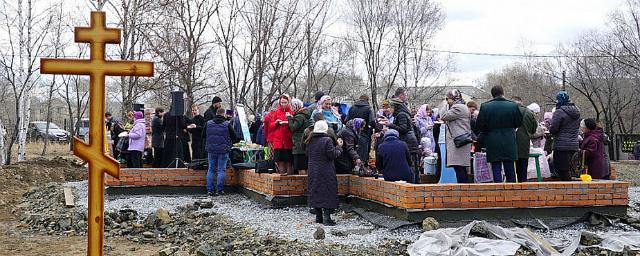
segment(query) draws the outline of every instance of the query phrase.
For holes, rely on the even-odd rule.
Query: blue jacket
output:
[[[207,153],[216,154],[224,154],[229,153],[232,145],[232,137],[236,137],[228,120],[227,122],[222,116],[216,116],[211,120],[206,123],[206,149]]]
[[[382,171],[385,181],[396,181],[403,180],[414,184],[414,176],[410,166],[411,164],[411,156],[407,144],[394,135],[388,135],[384,137],[383,143],[379,145],[376,158],[376,167]]]

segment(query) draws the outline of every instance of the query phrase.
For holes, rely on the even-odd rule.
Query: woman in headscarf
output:
[[[272,121],[273,119],[272,125],[273,129],[272,134],[272,146],[274,150],[274,161],[276,162],[278,171],[282,175],[294,175],[293,164],[293,158],[292,151],[293,145],[292,138],[293,134],[290,129],[287,118],[293,114],[290,103],[290,98],[286,95],[279,96],[279,107],[273,112]]]
[[[445,122],[446,127],[445,131],[446,135],[446,166],[454,168],[458,183],[468,183],[467,167],[469,167],[471,159],[470,155],[472,143],[465,144],[460,147],[456,146],[454,139],[459,136],[472,133],[469,120],[470,116],[468,108],[463,100],[461,92],[457,89],[453,89],[447,93],[446,105],[444,104],[439,107],[441,120]]]
[[[323,225],[332,226],[336,224],[331,218],[331,214],[338,206],[338,184],[334,164],[334,160],[341,154],[343,141],[340,139],[337,140],[337,146],[327,134],[328,128],[326,121],[320,120],[314,124],[313,134],[307,138],[305,142],[307,145],[306,152],[309,157],[308,162],[309,166],[308,175],[308,203],[311,208],[315,209],[316,218],[315,222],[325,224]]]
[[[305,153],[305,147],[303,139],[304,133],[306,128],[310,126],[310,122],[311,114],[312,110],[308,108],[304,108],[302,101],[294,98],[291,102],[292,111],[296,114],[292,115],[287,113],[287,119],[289,123],[289,127],[293,135],[292,139],[293,143],[292,154],[293,152],[293,166],[294,172],[305,171],[307,170],[307,157]]]
[[[360,118],[355,118],[347,122],[347,126],[338,133],[337,136],[342,139],[344,143],[342,153],[336,160],[336,173],[341,174],[349,174],[357,164],[358,165],[361,164],[361,157],[357,154],[358,141],[358,137],[361,131],[365,124],[364,119]]]
[[[312,115],[316,113],[323,113],[325,120],[328,124],[330,128],[332,128],[335,132],[339,132],[343,128],[343,124],[342,124],[340,115],[337,109],[332,106],[332,98],[328,95],[323,95],[318,102],[316,110],[313,111]]]
[[[412,162],[411,155],[406,143],[400,140],[399,139],[399,134],[396,130],[390,129],[384,134],[384,138],[376,153],[376,166],[382,173],[385,181],[398,181],[402,180],[410,183],[414,183],[414,176],[411,168]]]
[[[394,118],[393,123],[391,123],[387,120],[381,122],[390,129],[398,130],[399,135],[399,139],[405,142],[408,147],[412,157],[414,175],[416,183],[419,183],[419,167],[420,155],[418,143],[418,138],[415,133],[411,114],[405,103],[397,99],[390,99],[391,108]]]
[[[143,168],[142,155],[143,150],[144,152],[145,136],[146,135],[145,128],[145,122],[144,117],[142,112],[136,111],[134,115],[134,123],[128,134],[129,143],[128,152],[130,161],[127,162],[127,168]]]
[[[579,142],[578,138],[580,126],[580,111],[571,101],[570,103],[569,94],[565,91],[561,91],[556,94],[557,103],[556,104],[556,109],[550,122],[549,131],[554,137],[553,150],[553,164],[562,181],[571,181],[570,166],[570,161],[574,153],[579,150]]]
[[[434,124],[432,117],[432,113],[431,109],[428,104],[423,104],[419,109],[417,113],[414,118],[416,123],[420,129],[420,133],[421,137],[420,142],[421,147],[422,145],[421,152],[423,156],[428,156],[435,151],[435,142],[433,134],[433,130]]]

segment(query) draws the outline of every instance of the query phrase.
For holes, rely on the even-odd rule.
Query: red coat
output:
[[[601,179],[609,177],[609,170],[607,170],[608,166],[606,165],[604,151],[605,151],[604,138],[604,133],[602,129],[598,127],[594,130],[588,132],[584,134],[584,139],[580,143],[580,149],[585,152],[586,159],[585,160],[585,164],[587,165],[589,174],[595,179]]]
[[[271,114],[275,111],[270,111],[272,112],[267,113],[264,118],[263,121],[264,128],[263,128],[265,136],[268,145],[269,144],[270,145],[273,140],[273,128],[274,130],[272,119],[273,114]]]
[[[279,120],[283,121],[287,121],[286,113],[293,114],[289,106],[285,109],[279,107],[279,108],[270,113],[270,118],[269,122],[271,126],[268,133],[272,136],[272,144],[274,149],[293,149],[293,144],[292,140],[293,134],[290,129],[288,124],[277,124],[276,121]]]

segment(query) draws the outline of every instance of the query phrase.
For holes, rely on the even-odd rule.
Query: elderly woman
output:
[[[314,110],[312,114],[319,113],[323,113],[325,121],[327,121],[329,127],[333,129],[336,133],[343,128],[343,124],[341,121],[341,116],[337,109],[332,106],[332,98],[328,95],[323,95],[318,102],[316,110]]]
[[[572,180],[570,172],[570,161],[573,155],[579,148],[579,142],[578,138],[580,123],[580,111],[571,101],[570,103],[569,94],[565,91],[561,91],[556,94],[556,109],[550,122],[549,131],[554,137],[553,150],[553,164],[562,181],[570,181]]]
[[[384,135],[383,141],[378,148],[376,156],[376,167],[382,171],[385,181],[405,181],[410,183],[414,183],[414,176],[411,168],[412,164],[411,154],[410,153],[407,144],[399,139],[399,135],[398,131],[389,128]]]
[[[335,164],[336,166],[336,173],[341,174],[349,174],[353,169],[357,165],[361,164],[361,156],[357,153],[358,141],[358,137],[364,126],[366,125],[364,119],[360,118],[355,118],[347,122],[347,127],[343,129],[336,135],[343,140],[344,144],[343,148],[342,153],[337,159]]]
[[[293,164],[293,157],[292,153],[293,143],[292,139],[293,135],[288,122],[288,117],[293,114],[290,103],[290,98],[286,95],[279,96],[279,106],[272,114],[271,119],[273,130],[268,132],[272,134],[271,141],[274,152],[273,157],[277,165],[277,169],[281,175],[294,175]]]
[[[446,103],[439,107],[441,120],[445,122],[446,127],[445,131],[446,137],[446,166],[454,168],[458,183],[468,183],[467,167],[469,167],[471,159],[470,154],[472,145],[471,141],[463,145],[458,145],[454,142],[456,138],[467,136],[471,136],[472,133],[469,120],[470,116],[468,108],[462,98],[461,92],[457,89],[453,89],[447,93]]]
[[[409,110],[403,102],[397,99],[391,99],[391,110],[393,114],[394,119],[392,123],[388,121],[382,121],[384,125],[391,129],[397,130],[399,134],[399,139],[405,142],[409,148],[411,155],[413,164],[414,176],[414,180],[419,183],[419,170],[418,170],[420,158],[419,155],[418,137],[416,135],[414,131],[412,117]]]
[[[130,161],[127,161],[127,168],[143,168],[142,157],[142,153],[144,152],[145,136],[146,135],[145,128],[145,122],[144,117],[142,112],[135,112],[133,116],[134,116],[134,121],[133,125],[128,134],[129,142],[128,152]]]
[[[308,108],[304,108],[302,100],[297,99],[293,99],[291,103],[292,111],[296,114],[291,115],[287,113],[287,119],[289,124],[289,128],[293,134],[292,138],[293,144],[292,152],[293,154],[293,168],[294,172],[307,171],[307,157],[305,153],[305,147],[303,137],[304,137],[305,129],[309,127],[312,110]]]
[[[580,127],[584,137],[584,139],[579,143],[581,154],[585,156],[585,164],[587,165],[589,174],[596,179],[609,179],[609,171],[605,162],[605,156],[604,133],[602,128],[598,127],[595,120],[591,118],[581,120]]]
[[[421,139],[420,137],[421,152],[424,157],[432,154],[435,150],[435,142],[432,130],[434,126],[434,122],[432,118],[433,113],[431,109],[428,104],[423,104],[419,109],[417,113],[414,118],[416,123],[420,130]]]
[[[338,138],[336,146],[333,141],[327,134],[328,126],[326,121],[320,120],[314,124],[313,135],[307,138],[305,142],[307,145],[306,152],[308,156],[309,171],[308,178],[308,202],[310,207],[315,209],[316,219],[316,223],[322,223],[325,225],[332,226],[336,224],[331,218],[331,214],[338,206],[338,189],[337,178],[334,165],[334,161],[342,152],[342,140]]]

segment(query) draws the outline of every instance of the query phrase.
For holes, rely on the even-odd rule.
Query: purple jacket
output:
[[[588,132],[584,134],[584,139],[580,143],[580,149],[585,152],[586,159],[585,160],[585,164],[587,165],[589,174],[596,179],[601,179],[606,178],[609,174],[605,161],[605,154],[604,156],[605,147],[603,142],[604,138],[604,134],[602,128],[595,128],[597,129]]]
[[[129,132],[129,145],[128,150],[131,151],[133,150],[142,152],[144,151],[145,141],[145,124],[144,119],[137,119],[139,120],[135,120],[134,125]]]

